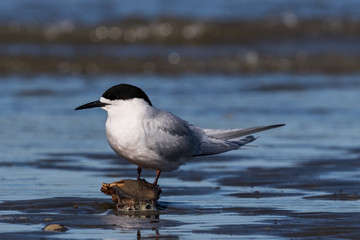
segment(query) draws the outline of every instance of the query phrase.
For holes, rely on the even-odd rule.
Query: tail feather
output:
[[[286,124],[275,124],[277,125],[272,125],[264,126],[254,127],[243,129],[230,129],[226,130],[220,129],[203,129],[203,130],[208,137],[224,140],[229,140],[238,138],[247,135],[271,129],[284,126]]]

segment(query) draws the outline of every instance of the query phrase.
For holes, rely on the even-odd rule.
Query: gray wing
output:
[[[279,124],[275,125],[263,126],[243,129],[231,129],[227,130],[211,129],[202,129],[206,137],[203,138],[203,142],[201,144],[201,153],[195,156],[207,155],[211,155],[225,152],[237,149],[251,142],[256,140],[256,138],[252,136],[243,137],[243,136],[262,131],[268,130],[274,128],[280,127],[286,124]]]
[[[195,156],[199,156],[212,155],[230,151],[233,150],[239,149],[240,147],[245,145],[255,140],[256,140],[256,138],[252,136],[248,136],[237,140],[235,140],[230,141],[213,138],[209,138],[201,143],[201,150],[199,154],[193,155]]]
[[[150,117],[144,119],[144,128],[146,132],[146,143],[149,149],[151,149],[157,153],[160,156],[167,160],[177,161],[182,158],[191,156],[197,154],[200,150],[200,138],[197,133],[192,130],[187,122],[172,114],[165,111],[157,110],[152,113]]]
[[[272,125],[264,126],[254,127],[243,129],[230,129],[226,130],[220,129],[203,129],[203,130],[207,136],[214,138],[226,140],[239,138],[240,137],[267,130],[283,126],[286,124],[275,124],[277,125]]]

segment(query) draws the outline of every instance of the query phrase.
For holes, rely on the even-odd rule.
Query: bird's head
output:
[[[79,106],[74,110],[79,110],[91,108],[100,107],[108,112],[125,102],[131,101],[136,99],[142,101],[146,104],[153,106],[150,100],[143,90],[135,86],[128,84],[119,84],[110,88],[104,92],[100,100],[95,101]]]

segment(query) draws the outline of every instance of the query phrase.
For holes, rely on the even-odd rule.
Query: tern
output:
[[[194,157],[217,154],[235,150],[257,139],[250,134],[283,126],[286,124],[280,124],[240,129],[207,129],[195,126],[169,112],[158,109],[152,103],[149,98],[143,90],[135,86],[128,84],[118,84],[105,91],[100,99],[80,106],[74,110],[78,110],[99,107],[106,111],[108,115],[106,122],[106,134],[109,144],[116,154],[130,162],[138,166],[137,170],[138,174],[137,179],[140,180],[141,172],[143,168],[156,170],[156,176],[153,185],[157,186],[159,177],[162,171],[170,171],[178,169],[178,167]]]

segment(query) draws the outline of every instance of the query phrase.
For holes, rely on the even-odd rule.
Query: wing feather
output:
[[[272,125],[256,127],[249,128],[243,129],[231,129],[227,130],[215,129],[202,129],[206,136],[205,140],[201,144],[201,153],[196,156],[203,155],[209,155],[221,153],[237,149],[251,142],[256,140],[256,138],[252,136],[248,136],[243,138],[240,137],[254,133],[271,129],[283,126],[286,124],[275,124],[277,125]]]
[[[151,149],[157,153],[161,157],[165,160],[178,161],[182,158],[191,156],[199,152],[200,148],[200,140],[198,136],[191,130],[187,122],[172,114],[168,112],[159,110],[152,114],[152,116],[144,120],[144,129],[146,129],[146,143],[149,149]]]
[[[242,146],[243,146],[255,140],[256,140],[256,138],[252,136],[249,136],[242,138],[235,141],[222,140],[213,138],[209,138],[208,141],[205,141],[201,143],[201,153],[193,156],[199,156],[212,155],[238,149]]]
[[[283,126],[286,124],[281,124],[248,128],[244,129],[231,129],[227,130],[209,129],[204,129],[189,124],[184,120],[168,112],[156,109],[156,111],[153,111],[149,117],[145,118],[143,122],[146,136],[146,143],[148,148],[152,150],[165,161],[179,161],[183,158],[194,156],[199,156],[217,154],[237,149],[257,139],[252,136],[248,136],[241,138],[246,135]]]
[[[234,139],[247,135],[275,128],[280,127],[286,125],[284,124],[275,124],[277,125],[272,125],[264,126],[254,127],[243,129],[230,129],[226,130],[222,129],[203,129],[203,130],[207,136],[214,138],[225,140]]]

